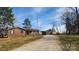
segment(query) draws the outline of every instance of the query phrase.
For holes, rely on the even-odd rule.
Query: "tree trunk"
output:
[[[78,9],[79,8],[75,7],[76,11],[76,15],[77,25],[78,31],[77,29],[77,34],[79,34],[79,20],[78,13]]]

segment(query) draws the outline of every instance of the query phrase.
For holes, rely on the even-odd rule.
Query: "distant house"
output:
[[[58,32],[54,31],[50,29],[49,29],[45,31],[41,31],[42,33],[42,35],[48,35],[57,34],[61,34]]]
[[[53,31],[51,29],[49,29],[45,31],[41,31],[42,33],[42,35],[47,35],[50,34],[48,35],[53,34]]]
[[[8,30],[8,35],[35,35],[39,34],[39,31],[35,29],[25,29],[17,27],[16,28],[12,28]]]
[[[48,29],[47,31],[46,29],[46,34],[52,34],[54,32],[50,29]]]
[[[41,31],[42,35],[46,35],[46,31]]]

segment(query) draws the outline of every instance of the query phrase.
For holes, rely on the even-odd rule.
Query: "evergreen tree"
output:
[[[13,26],[14,16],[12,13],[12,8],[8,7],[0,7],[0,24],[2,24],[6,25],[6,24],[10,26]]]
[[[25,19],[23,24],[25,29],[30,29],[31,27],[31,23],[29,19],[27,18]]]
[[[8,27],[11,26],[13,27],[14,26],[13,23],[14,20],[12,12],[12,8],[8,7],[0,7],[0,36],[3,37],[7,35],[8,35]]]
[[[25,31],[25,35],[29,35],[29,31],[31,28],[31,23],[29,19],[27,18],[25,18],[24,23],[23,23]]]

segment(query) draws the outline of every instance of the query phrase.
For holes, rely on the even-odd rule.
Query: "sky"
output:
[[[13,11],[12,9],[14,15],[15,21],[14,22],[15,26],[22,27],[24,26],[22,25],[24,21],[25,18],[29,18],[29,19],[31,22],[32,28],[37,29],[39,29],[41,31],[47,30],[52,28],[53,26],[53,25],[57,27],[55,27],[56,31],[62,32],[65,31],[65,26],[61,24],[61,20],[62,21],[60,17],[64,11],[65,10],[64,6],[63,8],[59,7],[61,8],[57,7],[13,7]],[[38,18],[38,22],[37,24],[37,20]]]

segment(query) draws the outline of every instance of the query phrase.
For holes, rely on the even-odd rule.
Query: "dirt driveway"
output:
[[[44,35],[46,36],[42,36],[44,37],[40,39],[29,43],[28,44],[24,44],[24,45],[18,48],[11,50],[14,51],[61,51],[62,50],[60,44],[59,39],[58,41],[57,36],[53,35]]]

